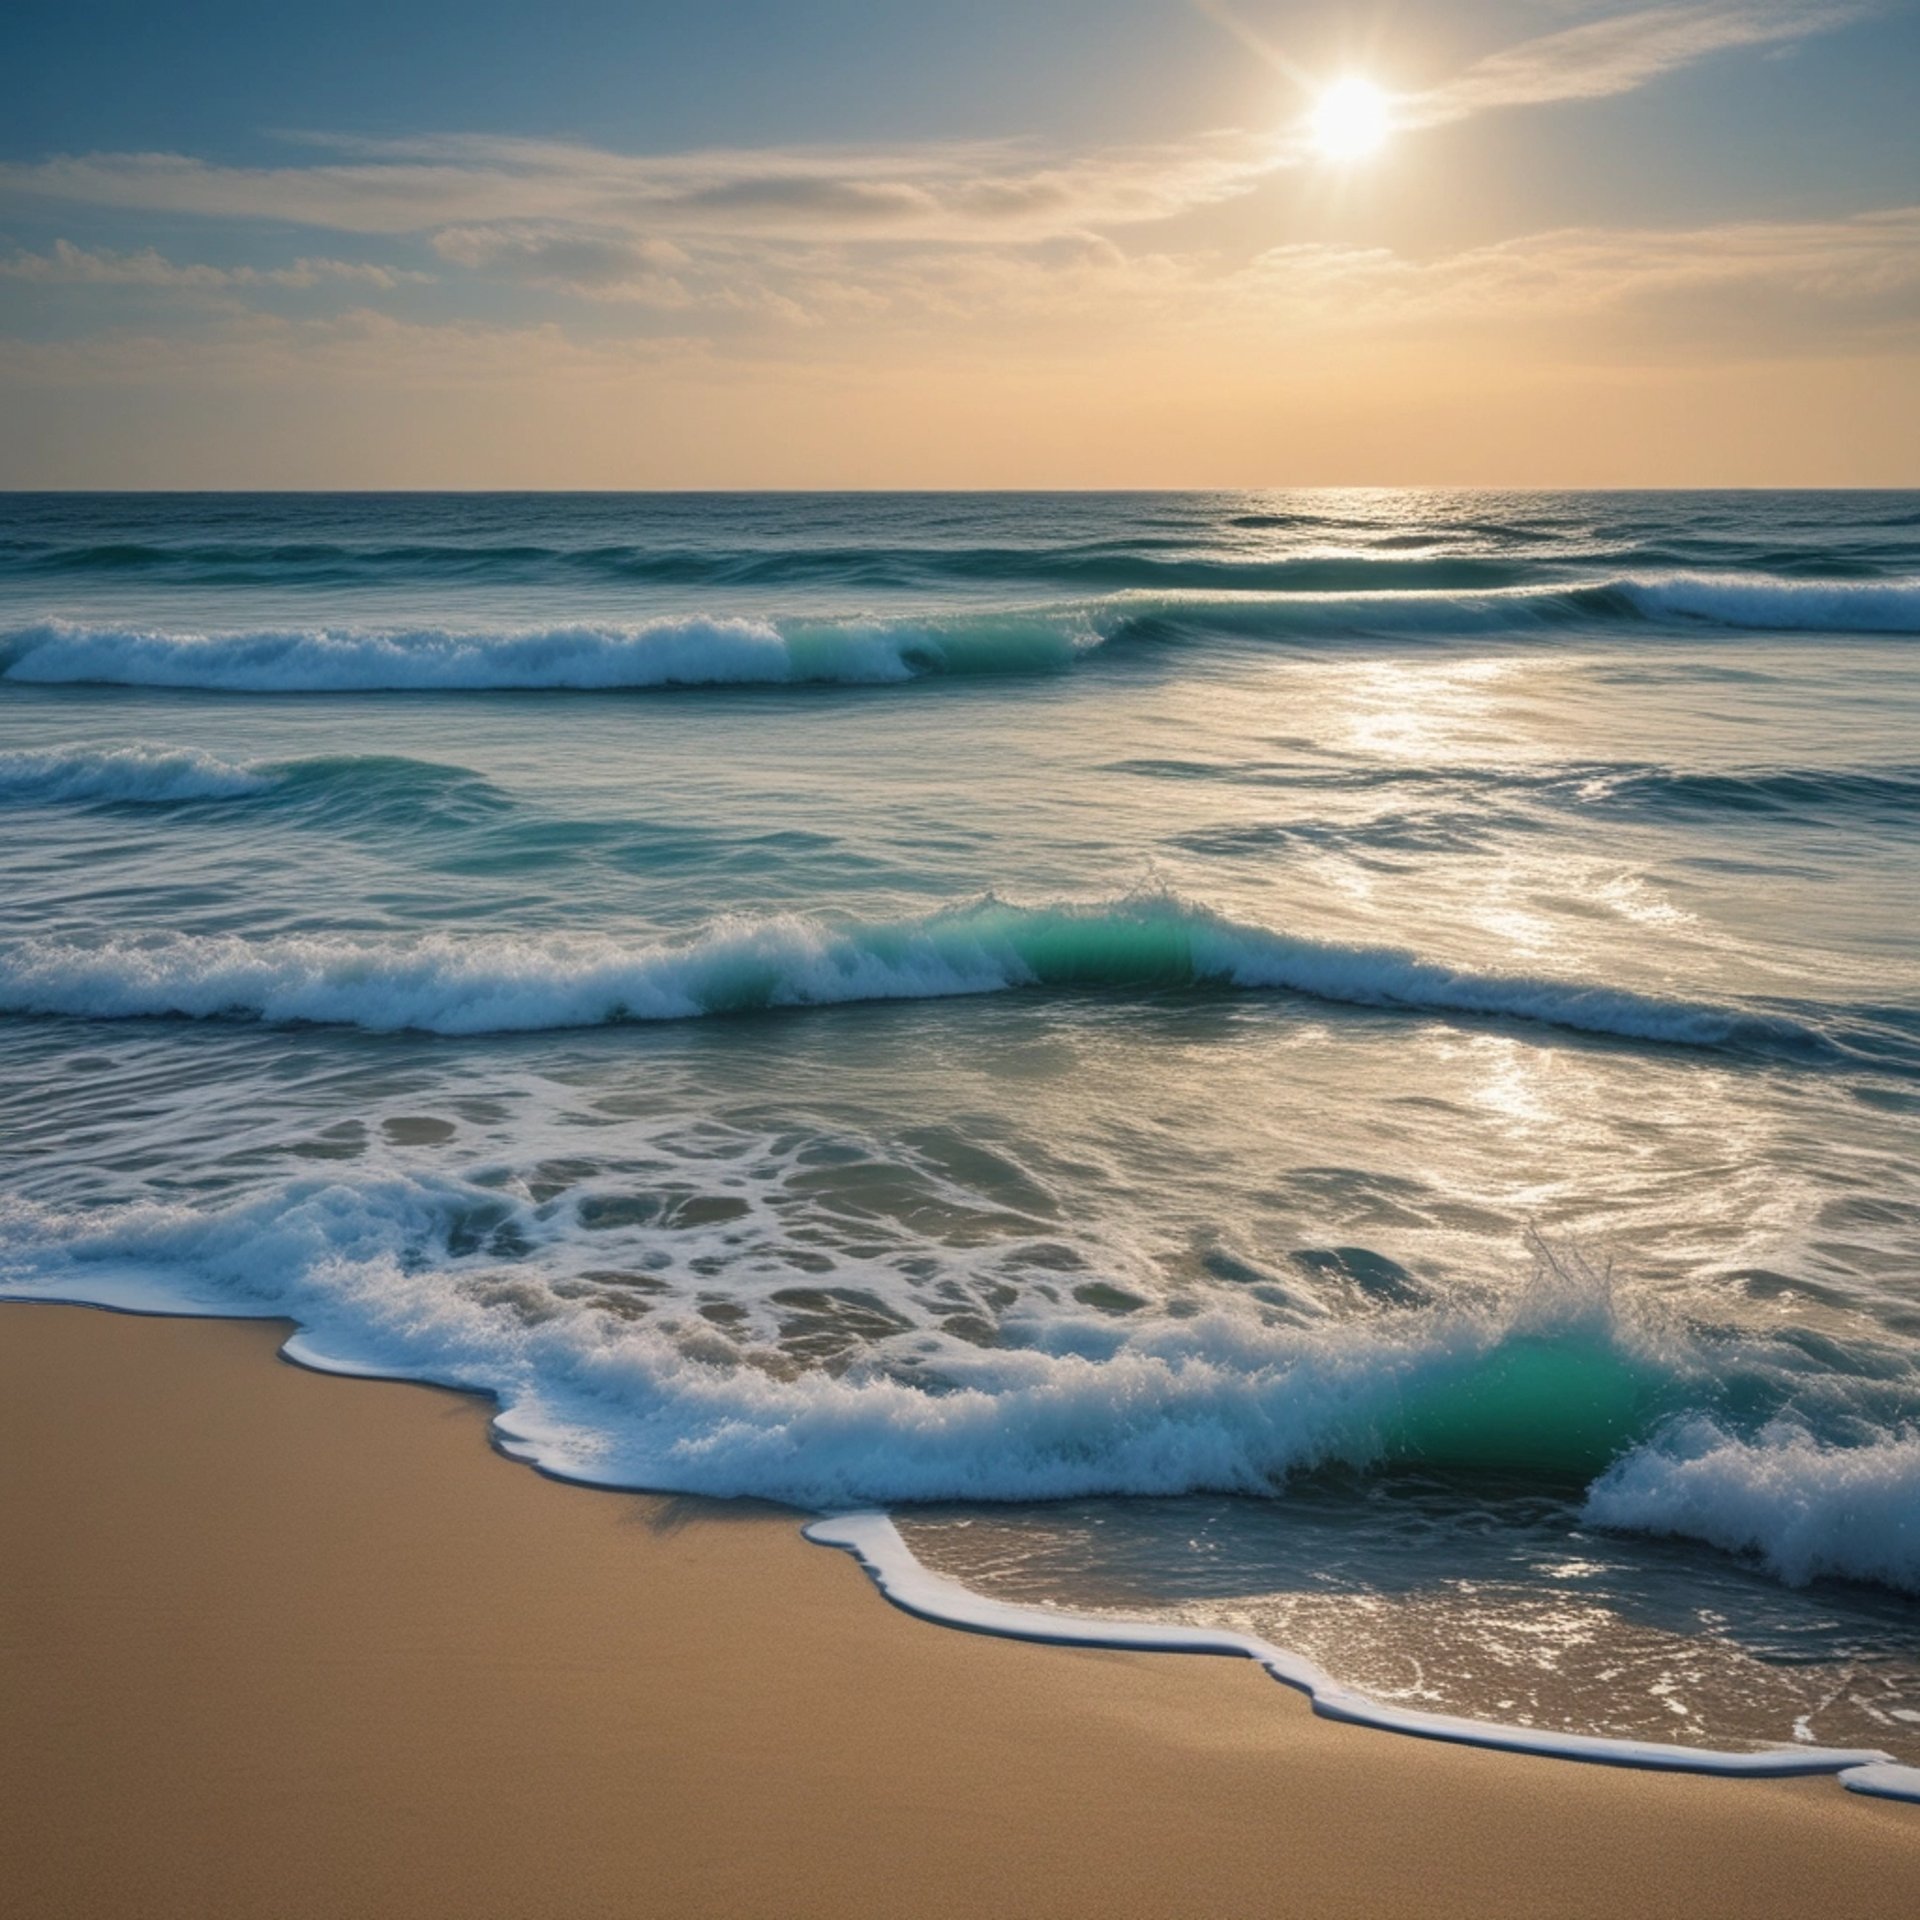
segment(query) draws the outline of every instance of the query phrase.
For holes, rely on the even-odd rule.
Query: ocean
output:
[[[508,1453],[583,1481],[891,1514],[896,1569],[981,1608],[1258,1638],[1380,1710],[1670,1749],[1865,1748],[1920,1758],[1920,494],[1361,492],[1169,495],[5,495],[0,512],[0,1293],[293,1321],[295,1359],[490,1393]]]

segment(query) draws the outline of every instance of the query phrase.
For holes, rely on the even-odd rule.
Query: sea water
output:
[[[293,1318],[299,1358],[488,1391],[508,1450],[583,1480],[837,1509],[885,1505],[919,1564],[993,1602],[1257,1634],[1382,1704],[1569,1733],[1724,1749],[1792,1743],[1920,1751],[1920,494],[1313,493],[1154,496],[6,496],[0,510],[0,1288],[16,1295]]]

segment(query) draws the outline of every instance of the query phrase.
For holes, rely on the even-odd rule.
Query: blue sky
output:
[[[1346,6],[1136,0],[684,5],[51,5],[15,2],[0,27],[0,392],[23,425],[0,450],[4,484],[1195,484],[1615,480],[1919,480],[1920,5],[1720,0],[1630,8],[1557,0]],[[1320,87],[1357,72],[1391,100],[1395,132],[1364,164],[1330,165],[1301,132]]]

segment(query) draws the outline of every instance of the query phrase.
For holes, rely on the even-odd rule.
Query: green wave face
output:
[[[1391,1460],[1449,1470],[1589,1480],[1645,1436],[1668,1409],[1672,1382],[1599,1337],[1514,1334],[1501,1341],[1466,1373],[1412,1387],[1381,1437]]]

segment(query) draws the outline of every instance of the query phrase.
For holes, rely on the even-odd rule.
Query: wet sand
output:
[[[602,1915],[1570,1916],[1886,1915],[1920,1904],[1920,1809],[1847,1794],[1830,1779],[1766,1782],[1667,1776],[1486,1753],[1330,1724],[1244,1662],[1032,1647],[924,1625],[885,1605],[850,1558],[803,1543],[794,1515],[559,1486],[490,1452],[479,1402],[418,1387],[320,1377],[275,1359],[284,1328],[5,1304],[0,1326],[0,1912],[45,1920],[68,1916],[384,1916],[575,1920]]]

